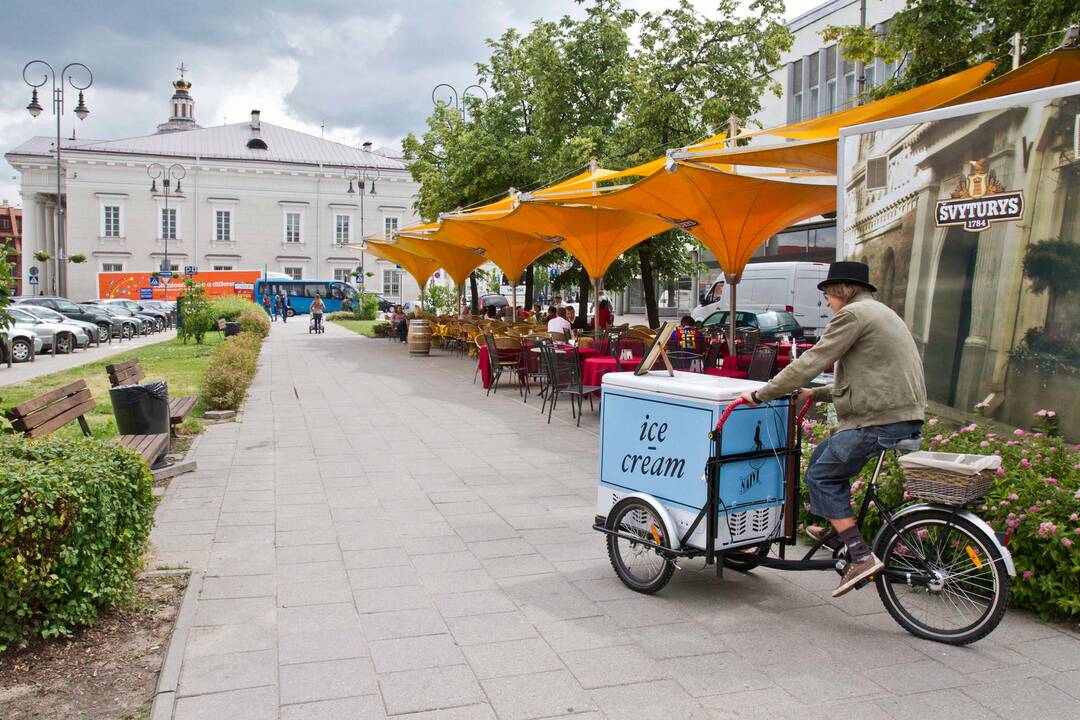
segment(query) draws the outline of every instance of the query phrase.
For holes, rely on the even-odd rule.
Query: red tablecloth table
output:
[[[480,371],[484,390],[490,386],[491,380],[491,368],[488,359],[488,352],[486,346],[480,346],[478,354],[478,366]],[[516,357],[520,351],[512,348],[500,350],[500,355],[507,358],[512,357]]]
[[[601,386],[603,375],[609,372],[615,372],[619,371],[615,358],[608,356],[602,356],[598,355],[584,360],[582,366],[582,381],[583,385]],[[629,360],[620,360],[624,371],[630,371],[636,368],[642,357],[635,357]]]

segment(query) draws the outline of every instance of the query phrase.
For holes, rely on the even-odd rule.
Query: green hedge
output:
[[[201,399],[204,407],[211,410],[238,410],[257,371],[257,362],[263,338],[257,332],[242,332],[228,339],[220,345],[211,359],[204,378],[201,394]]]
[[[1072,445],[1056,435],[1056,417],[1052,410],[1040,410],[1033,419],[1034,430],[1015,429],[1009,432],[977,422],[953,428],[938,418],[929,418],[923,429],[924,449],[949,453],[999,454],[1003,462],[988,498],[975,511],[997,531],[1013,532],[1009,546],[1018,574],[1012,585],[1012,605],[1033,610],[1045,618],[1080,619],[1080,445]],[[899,464],[892,458],[883,470],[879,491],[882,501],[891,506],[907,501]],[[814,447],[828,435],[823,424],[806,421],[803,454],[804,469]],[[856,508],[860,504],[875,464],[871,462],[851,484]],[[870,540],[881,523],[876,508],[870,510],[864,535]],[[801,522],[822,524],[821,520],[809,514],[809,504],[803,504]],[[804,481],[802,498],[808,497]]]
[[[247,300],[238,296],[224,296],[214,299],[210,304],[211,313],[214,319],[224,319],[228,322],[233,322],[238,321],[243,313],[249,311],[257,311],[266,314],[262,307],[255,303]]]
[[[132,590],[136,574],[140,569],[153,518],[152,478],[149,469],[138,455],[110,442],[92,439],[49,439],[29,441],[19,436],[0,437],[0,652],[32,636],[51,637],[70,635],[78,626],[93,624],[101,610],[122,603]]]

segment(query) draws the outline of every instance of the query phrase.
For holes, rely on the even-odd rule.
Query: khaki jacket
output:
[[[924,419],[927,401],[922,360],[909,330],[901,318],[887,306],[877,301],[868,293],[860,292],[833,316],[819,342],[756,392],[761,401],[772,400],[806,386],[812,379],[835,364],[835,384],[814,389],[814,400],[834,402],[840,430]]]

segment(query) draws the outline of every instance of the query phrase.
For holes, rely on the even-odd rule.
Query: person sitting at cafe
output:
[[[680,324],[676,329],[672,336],[672,342],[675,349],[685,351],[696,353],[702,353],[704,346],[704,339],[701,330],[697,328],[694,320],[691,316],[687,315],[681,318]]]
[[[584,317],[578,318],[576,317],[576,312],[573,306],[566,306],[566,318],[574,330],[584,330],[588,328],[588,324],[586,322]]]
[[[549,318],[546,330],[550,333],[559,333],[568,338],[572,328],[571,323],[567,320],[565,308],[557,308],[553,306],[549,308]]]
[[[396,305],[393,311],[390,315],[389,320],[393,329],[398,333],[399,341],[403,343],[407,342],[408,323],[402,305]]]

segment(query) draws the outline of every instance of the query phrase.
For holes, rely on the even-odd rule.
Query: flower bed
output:
[[[1008,434],[977,422],[959,427],[947,427],[945,421],[931,417],[923,427],[924,449],[945,452],[1000,455],[1002,460],[993,489],[976,512],[996,530],[1011,533],[1010,548],[1018,573],[1012,588],[1012,605],[1036,611],[1045,618],[1080,618],[1080,445],[1071,445],[1056,435],[1057,420],[1055,411],[1041,410],[1035,413],[1035,430],[1016,429]],[[899,464],[891,458],[882,472],[879,491],[882,501],[891,506],[906,501]],[[803,471],[815,446],[828,436],[824,423],[804,422]],[[874,467],[871,462],[852,483],[855,507],[860,504]],[[870,539],[881,525],[876,509],[871,508],[864,534]],[[804,503],[800,520],[803,524],[820,523],[820,519],[809,515],[809,506]],[[808,497],[804,482],[802,498]]]

